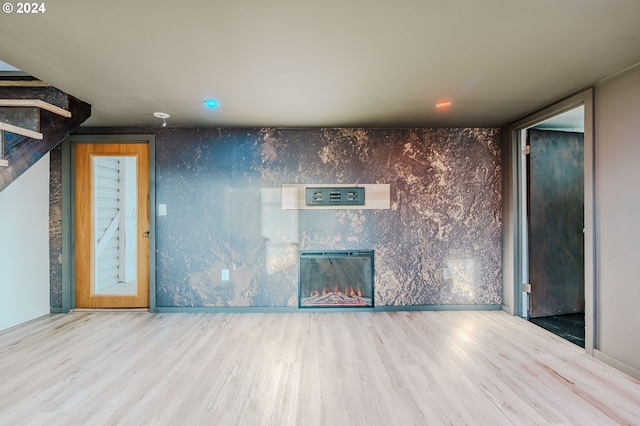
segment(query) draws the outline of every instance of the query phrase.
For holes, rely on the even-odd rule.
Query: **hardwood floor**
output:
[[[48,316],[0,333],[0,424],[100,425],[105,424],[156,425],[422,425],[640,424],[640,382],[584,354],[582,349],[530,323],[499,311],[467,312],[402,312],[183,314],[115,313],[75,313]]]

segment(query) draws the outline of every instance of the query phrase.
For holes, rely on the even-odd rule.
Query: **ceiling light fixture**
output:
[[[208,99],[204,101],[205,106],[209,108],[216,108],[220,105],[218,101],[214,99]]]
[[[163,121],[162,127],[166,127],[167,124],[166,121],[170,116],[169,114],[162,112],[154,112],[153,115],[158,118],[162,119]]]
[[[452,101],[450,100],[439,100],[435,105],[437,109],[444,110],[450,108],[452,104]]]

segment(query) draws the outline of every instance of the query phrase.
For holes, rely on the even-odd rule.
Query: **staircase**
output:
[[[91,113],[91,106],[41,81],[28,77],[0,77],[0,192],[4,189],[88,119]]]

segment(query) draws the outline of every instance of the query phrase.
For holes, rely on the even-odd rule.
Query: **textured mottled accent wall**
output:
[[[167,205],[167,216],[157,217],[157,304],[162,307],[187,306],[297,306],[297,249],[375,249],[376,304],[393,306],[457,304],[500,305],[501,301],[501,207],[499,130],[493,129],[288,129],[284,130],[166,129],[156,134],[156,202]],[[281,184],[386,183],[391,185],[391,210],[303,210],[285,211],[281,209]],[[229,281],[221,281],[221,270],[230,269]]]
[[[50,181],[49,214],[50,274],[50,306],[54,308],[62,308],[62,161],[61,147],[59,146],[50,151]]]
[[[167,205],[167,215],[156,217],[156,275],[158,307],[268,307],[297,306],[297,251],[315,249],[375,249],[375,298],[377,306],[444,305],[497,305],[501,303],[501,194],[500,137],[498,129],[164,129],[82,129],[84,133],[156,133],[156,202]],[[304,184],[388,183],[391,189],[391,210],[281,210],[281,185]],[[52,272],[52,304],[60,301],[61,283]],[[229,269],[229,281],[222,281],[221,270]],[[52,268],[57,266],[57,255],[52,251]]]

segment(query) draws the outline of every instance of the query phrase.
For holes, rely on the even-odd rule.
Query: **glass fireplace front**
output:
[[[299,251],[299,308],[312,307],[374,307],[373,289],[374,275],[374,250],[347,250],[345,251]]]

